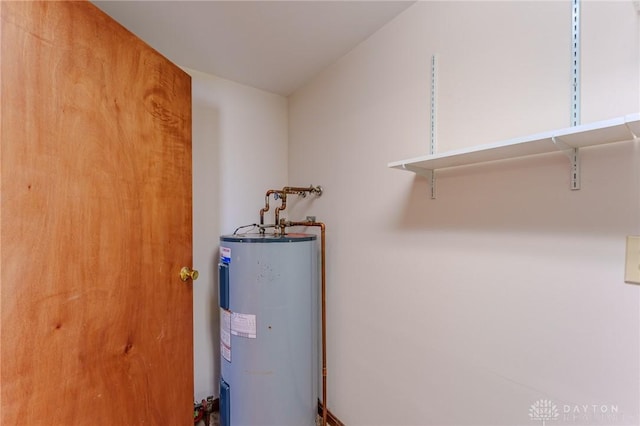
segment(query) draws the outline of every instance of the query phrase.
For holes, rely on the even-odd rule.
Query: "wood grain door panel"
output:
[[[191,78],[92,5],[84,2],[0,2],[1,24],[1,52],[0,251],[1,423],[39,425],[174,425],[191,423],[193,402],[192,288],[178,279],[181,266],[192,266],[191,161]]]

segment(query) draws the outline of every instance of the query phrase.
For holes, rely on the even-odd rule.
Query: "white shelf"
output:
[[[527,156],[561,151],[565,152],[587,147],[632,140],[640,136],[640,112],[608,120],[552,131],[537,134],[489,144],[437,154],[422,156],[389,163],[387,167],[409,171],[429,177],[434,170]]]

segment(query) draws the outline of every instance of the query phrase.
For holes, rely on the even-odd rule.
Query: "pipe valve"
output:
[[[309,191],[318,197],[322,196],[323,192],[323,190],[322,186],[318,186],[314,187],[311,184],[311,190]]]

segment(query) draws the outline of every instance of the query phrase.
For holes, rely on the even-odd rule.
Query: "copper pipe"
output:
[[[270,196],[273,192],[273,190],[269,190],[266,192],[265,199],[265,207],[260,210],[260,225],[264,225],[264,216],[265,212],[269,211],[269,200]]]
[[[320,186],[315,186],[311,185],[308,187],[283,187],[283,191],[289,194],[296,194],[305,197],[307,193],[312,193],[319,197],[323,192],[323,188]]]
[[[282,191],[281,198],[281,205],[275,209],[275,221],[276,227],[280,226],[280,233],[283,234],[285,233],[285,226],[284,224],[280,224],[280,221],[279,216],[280,212],[286,209],[287,197],[287,192]]]
[[[325,239],[325,224],[321,222],[307,221],[303,222],[288,222],[284,223],[284,226],[297,226],[320,227],[321,233],[321,329],[322,351],[322,425],[327,426],[327,378],[326,355],[326,271],[325,262],[326,258],[325,251],[326,244]]]
[[[313,186],[307,187],[290,187],[288,186],[281,189],[285,192],[289,194],[295,194],[311,192],[314,190]]]
[[[268,211],[269,211],[270,206],[269,205],[269,199],[272,194],[276,194],[281,195],[284,193],[280,190],[276,190],[270,189],[266,192],[265,199],[265,207],[260,210],[260,225],[264,225],[264,214]]]
[[[275,225],[280,228],[282,234],[285,234],[285,227],[279,223],[279,213],[286,209],[286,198],[287,194],[291,195],[292,194],[306,196],[307,193],[314,193],[319,196],[323,193],[321,186],[315,187],[311,185],[308,187],[293,187],[287,186],[280,190],[269,189],[266,193],[265,198],[265,207],[260,210],[260,225],[264,225],[264,214],[270,209],[269,202],[270,196],[274,194],[279,196],[282,200],[280,207],[277,207],[275,213]]]

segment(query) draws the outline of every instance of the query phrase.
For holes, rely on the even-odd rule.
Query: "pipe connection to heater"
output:
[[[327,377],[326,354],[326,265],[326,231],[325,223],[313,221],[291,222],[283,222],[284,227],[319,227],[321,235],[321,318],[322,366],[322,425],[327,426]]]
[[[275,212],[275,225],[279,228],[281,233],[284,233],[284,227],[280,225],[280,220],[279,216],[281,211],[285,210],[287,206],[287,195],[297,195],[305,198],[309,192],[317,196],[321,196],[323,192],[322,186],[315,186],[311,185],[308,187],[294,187],[288,186],[284,187],[280,190],[270,189],[265,193],[265,206],[260,211],[260,226],[264,226],[264,214],[270,210],[270,206],[269,202],[272,195],[276,200],[280,199],[281,201],[280,206],[276,207]]]

